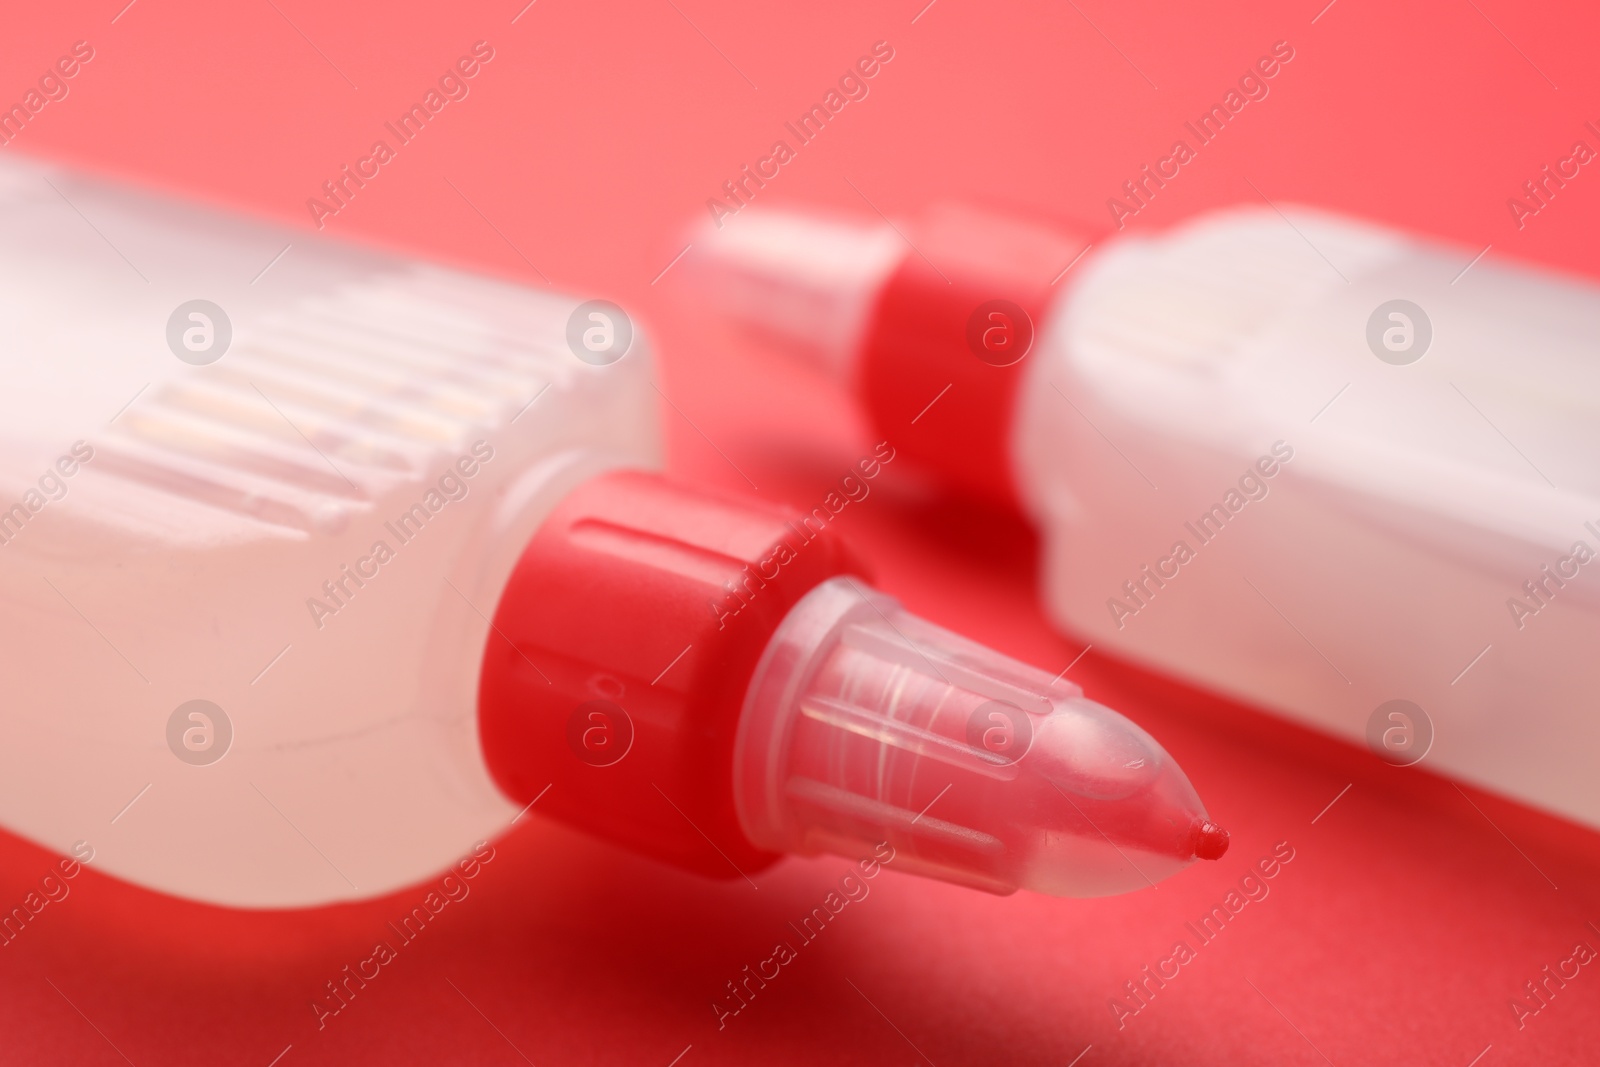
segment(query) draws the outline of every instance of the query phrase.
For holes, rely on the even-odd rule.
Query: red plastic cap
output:
[[[825,510],[803,518],[760,502],[689,490],[650,473],[610,473],[586,482],[561,502],[528,545],[501,598],[483,660],[478,719],[485,758],[494,780],[517,804],[526,804],[546,790],[537,810],[635,850],[713,877],[740,877],[778,858],[746,841],[733,807],[732,756],[738,718],[755,664],[782,618],[810,589],[832,576],[866,573],[834,533]]]
[[[946,482],[966,492],[1010,505],[1017,501],[1008,441],[1018,383],[1058,290],[1051,285],[1089,244],[1086,237],[954,206],[936,212],[908,235],[914,246],[883,289],[864,342],[856,388],[880,432],[916,462],[935,470]]]

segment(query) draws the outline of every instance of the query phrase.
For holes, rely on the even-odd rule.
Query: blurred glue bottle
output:
[[[0,167],[0,359],[0,642],[8,687],[0,763],[0,826],[62,852],[87,842],[96,868],[164,892],[242,907],[300,906],[381,894],[429,876],[533,809],[628,848],[710,876],[748,877],[785,853],[831,851],[996,892],[1098,895],[1139,888],[1227,847],[1182,771],[1145,731],[1070,685],[915,617],[868,583],[862,566],[825,523],[762,502],[695,491],[659,475],[658,401],[645,340],[620,306],[556,295],[336,244],[15,160]]]
[[[1593,284],[1314,210],[1249,206],[1206,214],[1165,231],[1094,236],[973,208],[949,205],[910,222],[864,222],[751,207],[700,237],[685,264],[702,301],[742,334],[798,353],[856,394],[880,436],[963,492],[1022,509],[1043,538],[1042,594],[1058,626],[1101,651],[1137,661],[1370,747],[1394,765],[1419,762],[1591,825],[1599,825],[1600,661],[1600,292]]]

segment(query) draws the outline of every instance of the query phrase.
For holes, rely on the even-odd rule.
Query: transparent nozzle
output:
[[[1227,833],[1211,822],[1187,777],[1153,738],[1118,712],[1083,698],[1080,689],[908,613],[895,601],[851,578],[836,578],[815,588],[788,613],[756,668],[741,717],[734,769],[736,801],[742,828],[755,844],[771,850],[864,856],[885,840],[894,848],[897,868],[1003,894],[1023,888],[1055,896],[1093,897],[1136,890],[1169,877],[1198,858],[1216,859],[1227,849]]]
[[[696,306],[711,310],[742,333],[814,366],[836,382],[848,382],[879,290],[905,253],[903,244],[886,223],[856,223],[809,214],[769,209],[748,209],[717,227],[708,225],[693,238],[700,251],[686,263],[683,275],[694,291]]]

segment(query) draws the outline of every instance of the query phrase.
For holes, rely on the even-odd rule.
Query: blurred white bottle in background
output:
[[[1600,389],[1600,291],[1592,284],[1313,210],[1261,208],[1215,211],[1158,234],[1074,240],[1039,224],[953,207],[897,228],[751,208],[704,236],[691,276],[708,301],[741,329],[802,353],[860,396],[880,434],[963,490],[1015,503],[1036,522],[1043,541],[1043,596],[1053,620],[1082,641],[1360,743],[1397,765],[1416,762],[1599,827],[1600,786],[1592,768],[1600,747]]]

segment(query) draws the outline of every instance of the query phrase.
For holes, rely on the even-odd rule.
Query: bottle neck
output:
[[[786,852],[833,852],[1000,893],[1026,888],[1059,895],[1097,895],[1139,888],[1225,846],[1185,776],[1153,739],[1119,714],[1084,699],[1077,687],[922,620],[868,584],[821,509],[801,519],[762,504],[688,490],[655,475],[626,471],[593,477],[564,498],[529,542],[500,600],[484,656],[479,699],[480,738],[490,774],[512,800],[644,854],[714,877],[747,878]]]
[[[914,245],[880,291],[861,343],[853,384],[879,431],[915,462],[937,472],[946,483],[971,495],[1015,508],[1019,499],[1010,449],[1013,412],[1019,387],[1060,290],[1061,277],[1089,245],[1087,238],[968,209],[945,208],[912,229]]]
[[[479,728],[483,755],[496,785],[520,806],[539,801],[539,811],[640,852],[713,877],[739,877],[771,864],[777,855],[751,843],[740,828],[732,800],[733,752],[740,710],[757,661],[789,609],[818,584],[836,575],[865,573],[826,521],[755,502],[691,490],[651,473],[616,470],[582,483],[558,504],[527,545],[501,596],[484,652],[479,691]]]
[[[968,494],[1015,508],[1018,501],[1010,445],[1015,400],[1041,331],[1092,238],[1087,228],[1063,228],[948,204],[913,222],[846,222],[811,213],[755,208],[696,239],[701,250],[684,266],[697,308],[711,310],[743,340],[773,347],[817,368],[858,395],[881,436],[946,483]]]

